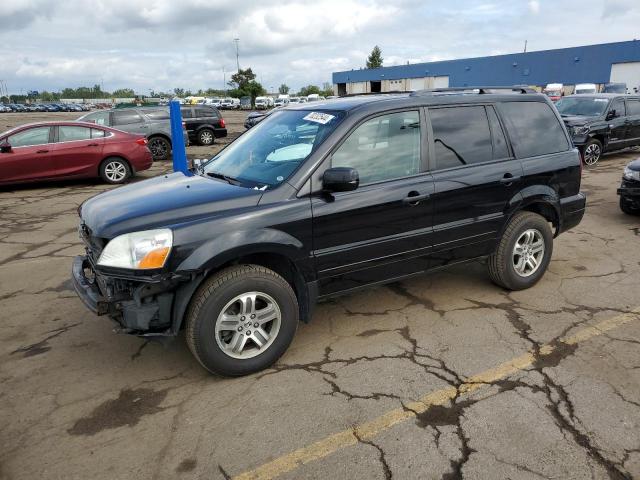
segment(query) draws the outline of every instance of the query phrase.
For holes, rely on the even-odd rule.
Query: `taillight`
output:
[[[220,118],[220,126],[221,128],[225,128],[226,126],[225,122],[223,118]]]
[[[135,141],[138,145],[144,146],[148,144],[148,140],[145,138],[140,138]]]

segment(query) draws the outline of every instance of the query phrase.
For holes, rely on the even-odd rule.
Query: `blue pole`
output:
[[[173,170],[176,172],[180,171],[185,174],[189,174],[187,163],[186,150],[183,134],[182,120],[179,100],[170,100],[169,106],[172,141]]]

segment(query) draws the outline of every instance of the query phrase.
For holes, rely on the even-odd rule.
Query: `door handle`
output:
[[[405,204],[411,205],[415,205],[419,204],[422,200],[427,200],[430,196],[430,194],[420,194],[416,191],[412,191],[402,201]]]
[[[96,147],[100,145],[96,143],[95,143],[91,143],[86,146],[91,147]]]
[[[507,185],[509,185],[516,181],[517,181],[522,177],[512,175],[511,173],[505,173],[503,177],[500,179],[500,183]]]
[[[36,153],[40,154],[47,153],[50,151],[48,150],[38,150]]]

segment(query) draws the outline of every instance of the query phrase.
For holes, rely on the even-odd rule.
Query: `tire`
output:
[[[522,290],[533,286],[542,278],[551,260],[553,248],[553,235],[547,220],[538,214],[530,212],[518,212],[513,216],[504,232],[496,250],[488,259],[488,271],[493,282],[500,286],[509,290]],[[516,244],[522,252],[521,245],[525,246],[524,255],[516,255]],[[533,259],[531,263],[525,261],[527,253]],[[535,232],[530,234],[532,243],[526,243],[529,238],[527,232]],[[534,259],[537,265],[535,269],[531,268]],[[538,249],[541,240],[542,248],[541,255]]]
[[[598,162],[602,155],[602,151],[603,147],[601,142],[595,139],[591,139],[584,145],[582,153],[583,163],[587,166],[593,166]]]
[[[199,145],[206,146],[214,144],[215,140],[215,136],[213,130],[206,128],[199,130],[197,138]]]
[[[165,160],[168,158],[171,151],[171,142],[167,139],[163,137],[157,136],[153,136],[148,139],[148,143],[147,145],[152,154],[153,160]]]
[[[122,184],[127,182],[132,176],[132,171],[130,166],[126,160],[118,157],[110,157],[103,160],[99,168],[99,175],[104,182],[110,184]]]
[[[290,344],[295,334],[299,320],[298,302],[292,287],[278,274],[266,268],[255,265],[239,265],[222,270],[205,281],[194,294],[186,313],[186,337],[189,348],[201,365],[209,372],[224,376],[238,376],[250,374],[267,368],[280,358]],[[264,317],[273,319],[259,325],[261,313]],[[250,302],[241,300],[253,295],[258,301]],[[248,314],[242,315],[240,308],[244,305]],[[259,349],[257,340],[264,343]],[[270,302],[275,307],[268,311]]]
[[[629,203],[625,198],[621,196],[620,199],[620,203],[619,203],[621,211],[629,215],[640,215],[640,209],[634,207],[630,205],[630,201]]]

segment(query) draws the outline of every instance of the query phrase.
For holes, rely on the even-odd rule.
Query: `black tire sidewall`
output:
[[[509,285],[512,290],[520,290],[532,287],[543,277],[551,260],[553,251],[553,234],[546,220],[540,216],[535,216],[523,222],[513,231],[511,236],[506,243],[505,252],[503,256],[505,263],[502,268],[504,269],[504,275]],[[530,229],[536,229],[542,234],[545,244],[545,252],[543,258],[542,263],[536,272],[528,277],[522,277],[516,273],[512,258],[512,252],[517,241],[524,231]]]
[[[298,305],[292,291],[281,284],[284,280],[256,273],[242,276],[226,282],[216,289],[214,294],[208,296],[194,320],[195,346],[199,360],[208,371],[226,376],[237,376],[249,374],[267,368],[280,358],[290,344],[296,332],[298,321]],[[215,335],[215,324],[219,314],[229,301],[236,296],[251,291],[256,291],[268,294],[277,302],[282,315],[280,329],[275,340],[265,352],[249,359],[237,359],[230,357],[218,346]]]
[[[202,146],[206,146],[213,145],[215,142],[215,137],[214,132],[210,129],[206,128],[201,130],[198,133],[198,143]],[[211,134],[212,139],[210,143],[204,143],[202,140],[201,135],[206,132],[207,132]]]
[[[108,184],[117,185],[126,183],[131,178],[132,174],[131,168],[126,160],[119,158],[111,157],[104,160],[100,165],[99,174],[102,180]],[[122,180],[118,181],[113,181],[109,179],[106,175],[105,170],[108,163],[118,162],[124,165],[126,170],[126,176]]]

